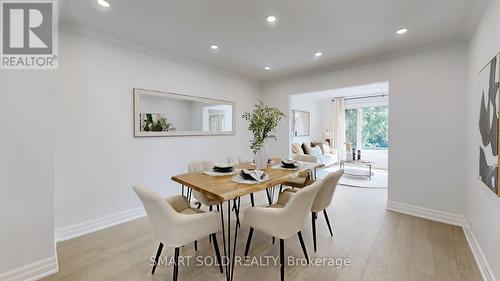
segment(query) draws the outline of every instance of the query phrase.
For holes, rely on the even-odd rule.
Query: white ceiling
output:
[[[395,50],[456,36],[462,36],[472,25],[482,0],[196,0],[108,0],[112,6],[106,9],[98,5],[95,0],[65,0],[62,12],[62,24],[123,41],[149,49],[258,80],[265,80],[357,59],[377,55]],[[269,25],[265,19],[268,15],[275,15],[279,18],[277,24]],[[408,35],[396,36],[395,31],[403,27],[409,28]],[[210,50],[211,43],[221,47],[217,52]],[[316,51],[324,52],[321,58],[313,58]],[[263,70],[266,65],[272,66],[272,71]]]

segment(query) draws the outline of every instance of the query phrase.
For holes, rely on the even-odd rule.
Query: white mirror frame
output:
[[[153,90],[149,90],[140,88],[133,88],[134,124],[134,137],[164,137],[187,136],[212,136],[231,135],[235,135],[235,102],[228,101],[202,97],[193,96],[181,94],[157,91]],[[185,131],[157,132],[149,132],[141,131],[140,125],[140,121],[139,100],[140,95],[152,95],[162,97],[173,97],[179,99],[206,102],[206,101],[213,102],[217,102],[227,104],[232,106],[232,130],[223,132],[214,132],[192,131],[193,132]]]

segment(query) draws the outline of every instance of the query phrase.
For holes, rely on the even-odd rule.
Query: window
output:
[[[365,107],[346,109],[345,112],[345,120],[346,142],[350,143],[357,148],[372,150],[383,150],[388,148],[388,106],[373,106],[371,107]]]
[[[351,144],[356,145],[357,141],[357,109],[346,109],[345,112],[345,130],[346,134],[345,138],[346,142]]]

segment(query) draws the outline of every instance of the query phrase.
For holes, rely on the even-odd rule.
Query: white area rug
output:
[[[379,188],[383,189],[388,187],[388,173],[386,170],[372,169],[372,176],[371,180],[367,177],[356,176],[344,174],[341,179],[339,183],[341,185],[362,188]],[[326,175],[339,169],[339,167],[337,166],[327,168],[323,169],[317,171],[317,177],[321,179],[325,177]],[[346,167],[346,171],[362,174],[367,174],[367,169],[360,169],[356,168]]]

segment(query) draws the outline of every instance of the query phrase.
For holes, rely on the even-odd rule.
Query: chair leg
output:
[[[158,264],[159,258],[160,258],[163,247],[163,243],[162,245],[161,241],[158,247],[155,259],[155,262],[152,269],[152,274],[151,272],[152,276],[155,272],[155,270]]]
[[[252,227],[251,227],[249,231],[248,237],[245,249],[245,253],[244,255],[245,257],[249,255],[248,254],[252,238],[254,230]]]
[[[217,261],[219,265],[220,272],[223,273],[223,269],[221,259],[220,252],[219,250],[217,238],[215,233],[214,232],[211,236],[213,241],[214,248],[216,255]]]
[[[281,193],[283,188],[283,184],[280,185],[279,193]]]
[[[195,240],[194,243],[195,251],[198,251],[197,242],[197,240]]]
[[[252,192],[250,195],[251,203],[252,207],[256,206],[255,205],[254,199],[254,195]]]
[[[209,206],[209,211],[212,212],[213,210],[213,206],[211,206],[213,205]]]
[[[180,248],[178,247],[175,248],[174,261],[173,279],[173,281],[177,281],[178,275],[178,270],[179,264],[178,266],[179,254]]]
[[[284,272],[285,268],[284,247],[284,239],[280,239],[280,278],[281,276],[280,280],[283,281],[284,281]]]
[[[329,229],[329,231],[331,235],[332,237],[333,235],[333,233],[330,223],[327,213],[327,210],[325,209],[324,208],[323,212],[327,225]]]
[[[317,250],[316,241],[316,213],[314,212],[312,212],[312,226],[313,238],[314,252],[318,251]]]
[[[273,235],[272,239],[272,243],[274,246],[275,242],[275,237]]]
[[[309,263],[309,259],[306,247],[305,248],[305,244],[300,230],[298,233],[298,236],[301,246],[302,249],[305,257],[308,263]]]
[[[197,204],[197,206],[198,204],[197,209],[200,209],[202,205],[199,201]]]

